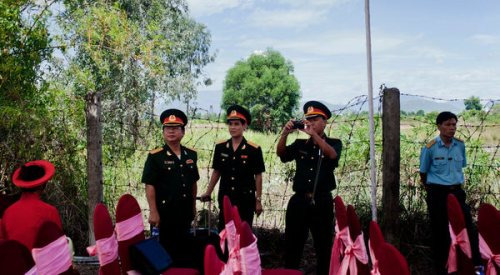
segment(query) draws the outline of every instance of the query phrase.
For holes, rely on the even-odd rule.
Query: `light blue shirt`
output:
[[[465,151],[465,146],[464,142],[453,138],[449,147],[446,147],[439,136],[422,148],[420,159],[420,172],[427,174],[427,184],[451,185],[464,183],[464,176],[462,168],[467,166]]]

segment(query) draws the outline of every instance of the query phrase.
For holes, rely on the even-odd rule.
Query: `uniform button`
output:
[[[185,187],[187,185],[184,184],[181,186]]]
[[[180,165],[181,169],[183,166],[181,163]]]
[[[235,160],[235,157],[233,157],[233,160]]]
[[[311,160],[315,159],[313,158],[315,157],[311,157]]]
[[[225,160],[226,159],[222,159],[223,163]]]
[[[231,187],[231,191],[232,189],[234,192],[235,188],[236,187]]]
[[[302,159],[305,157],[301,156],[301,160]]]
[[[243,161],[243,164],[247,163],[245,162],[247,161]]]
[[[235,178],[233,177],[231,177],[231,180],[235,180]]]
[[[308,182],[311,182],[311,179],[309,179]]]
[[[313,171],[313,168],[310,168],[310,171]]]
[[[170,166],[169,168],[168,166],[168,170],[171,170]]]
[[[165,204],[166,201],[164,200],[162,200],[162,204]]]
[[[186,194],[183,194],[184,199],[186,196]]]
[[[232,171],[235,171],[235,168],[233,166]]]
[[[184,177],[183,173],[182,175],[181,173],[181,177]]]

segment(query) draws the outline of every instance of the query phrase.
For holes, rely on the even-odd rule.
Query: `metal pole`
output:
[[[371,198],[372,220],[377,221],[376,191],[377,189],[376,170],[375,147],[374,126],[374,119],[373,96],[372,67],[371,42],[370,21],[370,17],[369,0],[365,0],[365,15],[366,37],[367,63],[368,87],[369,113],[369,120],[370,142],[370,164],[371,186]]]

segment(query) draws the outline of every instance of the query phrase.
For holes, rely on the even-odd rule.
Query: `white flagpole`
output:
[[[365,0],[365,11],[366,39],[367,61],[368,89],[369,113],[369,121],[370,143],[370,161],[371,195],[371,200],[372,220],[376,221],[377,217],[376,190],[377,190],[376,169],[375,148],[374,125],[373,95],[372,68],[371,42],[370,19],[370,15],[369,0]]]

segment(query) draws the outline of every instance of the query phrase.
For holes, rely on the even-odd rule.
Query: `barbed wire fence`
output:
[[[328,136],[342,139],[343,147],[338,168],[334,171],[337,181],[337,189],[332,193],[342,197],[346,203],[354,205],[358,212],[370,213],[370,192],[368,115],[366,111],[368,100],[368,96],[357,96],[340,108],[332,110],[333,118],[325,130]],[[468,165],[465,170],[466,182],[465,188],[469,196],[469,201],[475,210],[483,202],[489,202],[498,207],[500,203],[500,163],[498,159],[500,145],[499,136],[500,123],[491,121],[493,107],[499,100],[483,99],[486,103],[480,116],[470,117],[460,114],[457,136],[466,142]],[[295,166],[293,162],[289,163],[281,163],[275,152],[280,133],[277,129],[274,133],[245,132],[245,137],[262,147],[266,169],[263,179],[263,191],[262,198],[264,213],[253,222],[257,227],[284,229],[286,207],[289,197],[293,194],[292,183]],[[400,174],[402,215],[411,215],[411,213],[424,213],[426,208],[424,190],[420,187],[418,170],[420,150],[428,141],[437,135],[436,127],[434,123],[436,112],[421,116],[401,116],[401,153]],[[136,143],[134,147],[123,146],[119,143],[110,146],[111,155],[125,151],[133,151],[135,156],[123,162],[109,158],[104,163],[105,179],[104,183],[106,200],[112,210],[119,196],[127,192],[133,194],[140,202],[145,218],[148,214],[141,174],[148,151],[163,145],[161,134],[161,127],[155,127],[150,124],[143,129],[150,133],[148,138]],[[198,194],[202,194],[206,189],[211,173],[212,160],[216,142],[230,138],[225,121],[225,113],[221,112],[216,114],[193,105],[196,112],[188,112],[189,120],[182,143],[198,152],[198,165],[201,178],[198,183]],[[376,99],[378,106],[375,116],[376,155],[377,161],[377,185],[381,187],[382,147],[382,90]],[[401,93],[401,97],[413,97],[442,102],[451,101],[463,101],[463,99],[445,99],[405,93]],[[290,143],[296,138],[306,138],[306,134],[291,134],[288,139]],[[377,201],[382,200],[381,188],[378,188]],[[218,184],[211,197],[217,197]]]

